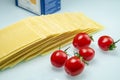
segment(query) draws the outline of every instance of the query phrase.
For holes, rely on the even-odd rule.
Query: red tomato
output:
[[[83,71],[85,66],[84,63],[84,61],[83,63],[81,59],[80,61],[80,58],[76,56],[74,56],[72,57],[67,60],[66,59],[65,66],[64,67],[65,71],[68,75],[75,76],[79,74]]]
[[[64,51],[60,50],[57,50],[53,52],[51,56],[51,64],[56,67],[62,67],[67,59],[67,55]]]
[[[74,47],[80,49],[78,48],[89,46],[91,42],[91,40],[90,36],[86,33],[80,33],[76,35],[73,40],[73,45]]]
[[[79,49],[79,53],[81,57],[84,57],[82,58],[86,61],[89,61],[93,59],[95,55],[95,53],[94,49],[93,49],[89,47],[83,47]]]
[[[98,40],[98,44],[99,48],[100,48],[105,51],[112,50],[114,48],[115,48],[114,42],[112,38],[110,36],[104,35],[105,36],[101,36]]]

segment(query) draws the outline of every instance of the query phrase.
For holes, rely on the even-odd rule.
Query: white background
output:
[[[120,43],[117,44],[117,48],[113,51],[108,52],[104,52],[102,51],[98,48],[97,43],[98,38],[102,35],[110,35],[114,40],[118,40],[120,37],[120,0],[62,0],[62,10],[56,13],[71,12],[81,12],[85,14],[92,19],[105,26],[105,29],[104,30],[93,35],[94,37],[94,42],[92,42],[91,47],[95,49],[96,53],[95,58],[90,62],[88,66],[86,66],[84,71],[83,72],[83,73],[78,76],[74,77],[69,76],[65,73],[63,68],[59,69],[57,69],[51,66],[49,59],[50,58],[50,54],[43,56],[38,57],[26,62],[23,62],[14,67],[15,68],[8,69],[4,71],[0,71],[0,80],[119,80],[120,78]],[[0,0],[0,29],[6,26],[16,22],[26,17],[31,16],[35,16],[35,15],[22,9],[15,6],[15,1],[13,0]],[[68,53],[72,53],[73,49],[72,45],[70,44],[71,48],[69,49]],[[67,46],[63,48],[64,50]]]

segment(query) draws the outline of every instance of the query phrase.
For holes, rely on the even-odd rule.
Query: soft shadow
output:
[[[50,68],[51,66],[52,71],[58,72],[62,72],[63,71],[63,67],[58,68],[51,65]]]
[[[84,70],[82,73],[76,76],[71,76],[67,74],[66,75],[67,80],[85,80],[86,76],[86,72]]]
[[[120,56],[120,52],[119,51],[115,49],[115,50],[110,51],[106,51],[100,50],[102,54],[103,53],[104,55],[113,56]]]

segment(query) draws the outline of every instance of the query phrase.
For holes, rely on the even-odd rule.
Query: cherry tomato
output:
[[[61,50],[57,50],[53,52],[51,56],[51,64],[56,67],[58,67],[58,68],[63,66],[68,57],[67,58],[67,54],[63,51]]]
[[[94,49],[93,49],[89,47],[81,47],[83,48],[79,48],[79,53],[81,57],[84,57],[82,58],[86,61],[89,61],[93,59],[95,55],[95,53]]]
[[[112,50],[114,47],[115,49],[114,41],[110,36],[104,35],[105,36],[101,36],[98,40],[98,44],[99,48],[100,48],[105,51]]]
[[[79,33],[74,37],[73,41],[73,45],[74,47],[80,49],[78,48],[89,46],[91,42],[91,37],[86,33]]]
[[[76,56],[74,56],[72,57],[67,60],[66,60],[64,68],[66,73],[69,75],[74,76],[78,75],[83,71],[85,66],[84,61],[83,63],[81,59],[80,61],[80,58]]]

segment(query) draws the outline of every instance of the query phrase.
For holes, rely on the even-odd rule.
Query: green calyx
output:
[[[116,47],[116,42],[117,44],[120,40],[120,39],[114,42],[114,43],[110,45],[109,50],[114,50]]]
[[[116,47],[115,43],[114,43],[110,45],[109,50],[114,50]]]
[[[74,56],[78,56],[76,57],[80,58],[81,62],[82,60],[86,65],[90,65],[88,63],[88,61],[84,60],[82,56],[80,56],[80,54],[76,52],[74,52]]]
[[[75,52],[74,51],[74,56],[77,56],[79,59],[81,57],[79,53]]]

